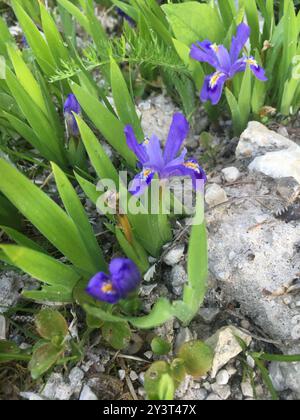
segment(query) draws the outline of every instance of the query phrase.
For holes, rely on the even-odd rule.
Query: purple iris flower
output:
[[[149,140],[145,140],[143,144],[139,144],[134,133],[133,129],[130,125],[126,126],[125,131],[128,146],[135,154],[139,161],[138,166],[143,169],[133,180],[130,187],[130,192],[134,195],[142,195],[157,173],[159,179],[168,179],[175,176],[191,176],[194,188],[197,187],[197,180],[202,180],[206,182],[207,178],[205,173],[196,160],[192,159],[186,160],[187,149],[185,149],[179,154],[183,142],[187,137],[189,130],[189,124],[185,117],[180,113],[176,113],[173,118],[168,137],[164,151],[162,151],[159,139],[154,134]]]
[[[138,286],[141,281],[141,275],[136,265],[131,260],[123,258],[116,258],[111,261],[109,268],[109,275],[102,272],[95,275],[90,281],[86,290],[87,293],[97,300],[106,302],[111,304],[115,304],[122,299],[126,298],[128,294],[134,291]]]
[[[224,85],[226,81],[233,78],[237,73],[245,71],[249,65],[252,72],[259,80],[263,81],[267,80],[264,69],[260,67],[254,57],[250,56],[239,57],[250,36],[251,28],[247,25],[243,23],[237,27],[237,35],[232,40],[230,51],[229,51],[222,45],[218,45],[207,40],[192,45],[190,55],[194,59],[198,61],[207,63],[214,67],[216,71],[205,78],[203,88],[200,97],[203,102],[210,101],[214,106],[220,101],[222,94]]]
[[[74,94],[69,94],[64,104],[64,115],[69,135],[70,136],[76,137],[79,135],[79,131],[77,123],[75,118],[73,114],[74,113],[79,115],[81,112],[81,107]]]

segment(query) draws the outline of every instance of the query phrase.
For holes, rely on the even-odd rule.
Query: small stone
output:
[[[90,388],[89,386],[85,385],[84,386],[82,392],[81,392],[79,400],[84,401],[95,401],[99,399],[97,397]]]
[[[226,400],[230,397],[231,393],[231,389],[229,385],[223,385],[213,384],[212,387],[213,392],[219,396],[222,400]]]
[[[31,401],[44,401],[45,399],[41,396],[38,394],[31,392],[21,392],[20,395],[22,398]]]
[[[218,308],[202,308],[201,310],[200,308],[199,314],[203,321],[208,324],[212,323],[220,313],[220,309]]]
[[[172,249],[167,253],[163,259],[164,263],[170,266],[174,266],[180,262],[184,255],[185,247],[184,245],[179,245]]]
[[[144,385],[145,379],[145,373],[143,372],[141,372],[138,377],[138,379],[141,385]]]
[[[144,353],[144,356],[149,360],[151,360],[153,357],[153,352],[152,351],[148,351]]]
[[[84,373],[80,368],[76,367],[72,369],[69,375],[69,378],[70,384],[73,390],[73,394],[77,394],[77,396],[78,396],[82,388],[82,385],[84,377]]]
[[[133,381],[134,381],[138,380],[138,376],[136,372],[135,371],[131,371],[129,377],[130,375],[130,379]]]
[[[64,379],[62,375],[58,373],[52,373],[47,382],[42,392],[42,397],[44,397],[50,400],[63,400],[61,401],[69,400],[74,392],[73,388],[68,384],[64,381]]]
[[[235,167],[227,167],[229,168],[224,168],[222,171],[223,174],[226,182],[231,183],[233,183],[237,181],[241,176],[241,174],[239,170]]]
[[[249,330],[251,326],[252,325],[248,322],[250,321],[244,320],[242,320],[241,323],[241,327],[246,330]]]
[[[298,399],[300,396],[300,362],[294,363],[272,362],[270,365],[269,370],[271,379],[276,390],[279,392],[290,390],[296,393]]]
[[[4,313],[9,307],[14,306],[17,302],[20,296],[20,290],[24,286],[20,276],[15,272],[11,272],[6,272],[1,274],[0,300],[0,313]]]
[[[249,355],[247,357],[247,363],[250,368],[254,369],[256,364],[254,359]]]
[[[140,289],[140,294],[142,297],[146,297],[150,296],[153,291],[157,286],[157,284],[151,284],[153,285],[146,286],[142,286]]]
[[[4,316],[2,315],[0,315],[0,340],[5,340],[6,338],[6,320]]]
[[[211,392],[211,384],[208,382],[204,382],[202,385],[205,390],[209,392],[210,390]]]
[[[296,307],[299,308],[300,306],[300,301],[297,301],[296,303]]]
[[[229,381],[230,377],[228,371],[226,370],[220,370],[216,377],[216,383],[219,385],[227,385]]]
[[[125,378],[126,374],[125,370],[121,369],[118,371],[118,375],[121,381],[123,381]]]
[[[144,276],[145,283],[146,282],[148,282],[152,281],[155,275],[156,271],[156,265],[153,265],[146,273]]]
[[[217,184],[211,184],[207,189],[205,195],[205,200],[207,204],[211,207],[213,207],[226,202],[228,201],[227,195],[224,189],[223,189]]]
[[[253,388],[250,382],[243,382],[241,385],[241,389],[244,396],[245,397],[253,398],[254,397],[254,393]]]
[[[228,326],[230,327],[225,327],[216,332],[213,336],[209,338],[206,342],[214,351],[214,357],[212,369],[211,376],[214,379],[221,368],[225,366],[229,362],[242,352],[242,348],[236,338],[239,337],[249,346],[252,340],[251,337],[240,330],[232,326]]]
[[[174,349],[175,354],[177,354],[183,344],[189,342],[193,340],[193,335],[190,330],[190,329],[186,327],[182,327],[176,337]]]
[[[228,373],[230,378],[236,374],[237,373],[237,369],[233,366],[228,366],[226,369]]]
[[[174,267],[173,268],[170,275],[170,281],[173,287],[176,287],[184,285],[187,281],[188,279],[186,271],[183,266],[179,265],[178,265]]]
[[[208,401],[215,401],[213,400],[217,401],[219,400],[219,401],[223,400],[217,395],[218,394],[212,393],[211,394],[210,393],[206,399]]]

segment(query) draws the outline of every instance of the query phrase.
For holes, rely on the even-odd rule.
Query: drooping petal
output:
[[[141,276],[139,271],[137,267],[134,262],[129,259],[121,258],[117,258],[111,261],[109,268],[110,272],[113,286],[118,292],[121,297],[124,298],[130,293],[134,291],[138,286],[141,281]]]
[[[160,171],[164,164],[163,154],[161,148],[160,141],[157,136],[153,135],[152,135],[150,139],[145,140],[144,145],[145,148],[148,156],[148,160],[146,163],[146,165],[156,171]]]
[[[237,73],[245,71],[247,66],[245,62],[245,58],[241,58],[235,62],[232,66],[229,73],[229,78],[233,78]]]
[[[249,38],[251,30],[249,26],[244,23],[242,23],[238,26],[237,31],[237,33],[235,37],[233,37],[231,45],[230,54],[231,60],[233,64],[238,58],[241,52]]]
[[[200,62],[204,62],[209,64],[213,67],[217,67],[218,63],[217,57],[216,57],[214,45],[209,41],[208,40],[201,42],[197,42],[196,44],[192,44],[190,53],[190,57]]]
[[[128,189],[130,194],[137,196],[141,196],[145,191],[151,183],[155,175],[155,172],[150,169],[145,169],[135,177],[131,182]]]
[[[223,90],[224,85],[228,77],[225,73],[219,71],[210,75],[205,78],[204,83],[200,97],[203,102],[210,101],[214,105],[218,104],[221,98]]]
[[[189,130],[189,124],[187,120],[184,115],[180,113],[176,113],[173,118],[165,148],[164,153],[164,160],[166,165],[175,158],[179,152],[182,145],[188,134]]]
[[[169,179],[170,178],[180,176],[184,176],[182,177],[188,176],[192,179],[194,188],[195,190],[198,186],[197,180],[203,180],[204,183],[206,183],[207,179],[205,172],[197,162],[197,161],[191,159],[187,161],[184,164],[176,166],[171,166],[165,170],[164,176]]]
[[[133,129],[131,125],[127,125],[124,130],[124,131],[126,138],[128,147],[133,151],[142,165],[146,163],[149,159],[145,148],[142,144],[139,144],[137,140]]]
[[[255,76],[257,78],[262,81],[267,81],[268,79],[265,74],[265,71],[261,66],[257,65],[250,65],[250,68],[253,73]]]
[[[112,280],[109,276],[102,272],[95,275],[90,281],[86,289],[86,292],[95,299],[101,301],[113,304],[117,303],[121,298],[120,294],[114,287]]]

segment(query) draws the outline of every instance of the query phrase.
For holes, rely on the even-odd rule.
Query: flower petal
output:
[[[148,161],[146,162],[146,166],[149,167],[158,172],[164,165],[164,161],[160,143],[160,141],[157,136],[153,135],[152,135],[150,139],[151,140],[145,140],[145,142],[143,143],[147,153],[148,157]]]
[[[131,125],[127,125],[124,130],[125,135],[127,140],[127,144],[129,148],[133,151],[139,160],[142,165],[146,163],[149,159],[145,148],[142,144],[139,144],[137,140],[133,129]]]
[[[77,100],[76,96],[73,94],[69,94],[64,104],[64,113],[72,114],[72,112],[79,114],[81,113],[81,108],[79,103]]]
[[[251,30],[249,26],[244,23],[241,23],[238,27],[236,37],[233,37],[231,46],[230,55],[232,63],[234,63],[238,58],[243,48],[248,40],[249,39]]]
[[[251,65],[250,68],[253,73],[255,76],[257,78],[262,81],[267,81],[268,79],[265,74],[265,70],[260,66],[259,65],[257,66]]]
[[[86,289],[86,292],[95,299],[101,301],[113,304],[117,303],[121,298],[119,292],[115,289],[109,276],[102,272],[95,275],[90,281]]]
[[[218,63],[215,52],[213,48],[213,44],[209,41],[208,40],[201,42],[197,42],[197,44],[192,44],[190,53],[190,57],[200,62],[204,62],[209,64],[213,67],[217,67]]]
[[[134,291],[138,286],[141,281],[141,276],[139,271],[137,267],[134,262],[129,259],[121,258],[115,258],[110,264],[109,268],[114,289],[118,291],[119,295],[124,298],[130,293]]]
[[[155,172],[150,169],[144,169],[141,173],[136,176],[131,182],[128,189],[131,194],[137,196],[141,196],[145,191],[152,181],[155,175]]]
[[[223,72],[229,72],[231,67],[231,61],[230,56],[227,49],[222,45],[216,47],[216,55],[218,60],[218,64],[217,68],[220,70],[223,70]]]
[[[204,83],[200,97],[200,98],[203,102],[210,101],[214,105],[218,104],[221,98],[223,90],[224,85],[228,77],[225,73],[219,72],[217,72],[210,75],[205,78]]]
[[[187,120],[184,115],[180,113],[176,113],[173,118],[165,148],[164,153],[164,160],[166,165],[175,158],[179,152],[182,145],[188,134],[189,130],[189,124]]]
[[[165,178],[171,178],[177,176],[190,176],[193,182],[193,186],[195,189],[198,187],[197,180],[203,180],[205,184],[207,180],[207,178],[206,174],[202,167],[198,164],[196,160],[193,159],[187,160],[184,164],[176,166],[170,167],[165,171]]]

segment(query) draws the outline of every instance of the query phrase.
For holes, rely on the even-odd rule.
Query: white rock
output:
[[[213,392],[219,396],[222,400],[226,400],[230,397],[231,393],[231,389],[229,385],[223,385],[213,384],[212,387]]]
[[[0,315],[0,340],[5,340],[6,338],[6,320],[4,316],[2,315]]]
[[[280,392],[282,391],[289,390],[293,391],[300,400],[300,363],[291,363],[275,362],[271,362],[269,369],[271,379],[276,390]]]
[[[205,200],[207,204],[211,207],[213,207],[228,201],[227,195],[224,189],[223,189],[217,184],[213,184],[208,186],[205,195]]]
[[[154,265],[148,270],[144,276],[144,278],[145,282],[149,282],[152,281],[155,275],[156,271],[156,264]]]
[[[179,353],[178,352],[183,344],[189,342],[193,340],[193,338],[194,338],[192,333],[188,327],[181,327],[179,332],[176,337],[174,348],[175,353]]]
[[[246,397],[253,398],[254,396],[254,391],[252,386],[250,382],[243,382],[241,385],[241,389],[244,396]]]
[[[124,369],[120,369],[118,372],[119,377],[122,382],[125,378],[126,374],[126,373]]]
[[[212,308],[201,308],[199,312],[200,317],[201,317],[204,322],[209,324],[213,322],[219,314],[220,313],[220,309],[211,307]]]
[[[240,178],[241,174],[239,170],[235,167],[233,167],[223,168],[222,172],[226,181],[226,182],[231,183],[235,182]]]
[[[61,401],[69,400],[74,392],[73,388],[68,384],[65,382],[62,375],[58,373],[52,373],[47,382],[44,388],[41,393],[42,397],[44,397],[50,400],[63,400]]]
[[[240,330],[232,326],[228,326],[230,327],[225,327],[216,332],[213,336],[209,338],[206,342],[214,351],[214,357],[211,375],[212,378],[215,378],[220,369],[242,352],[242,349],[236,338],[236,337],[240,337],[248,346],[252,341],[251,337]]]
[[[179,245],[170,250],[165,256],[163,260],[165,263],[166,264],[170,266],[174,266],[180,262],[184,255],[185,247],[184,243],[183,245]]]
[[[0,313],[4,313],[9,307],[16,304],[20,296],[20,289],[24,286],[21,277],[15,272],[11,271],[7,272],[1,273],[0,282],[1,287],[0,288]]]
[[[226,370],[222,370],[217,374],[216,379],[216,383],[219,385],[227,385],[229,381],[230,377],[228,371]]]
[[[134,381],[138,380],[139,377],[138,376],[136,372],[135,371],[131,371],[129,375],[131,380]]]
[[[218,394],[212,393],[211,394],[210,393],[206,399],[208,401],[218,401],[219,399],[219,401],[223,400],[217,395]]]
[[[99,399],[97,397],[90,388],[89,386],[85,385],[84,385],[83,389],[80,395],[80,398],[78,398],[82,401],[95,401]]]
[[[21,392],[20,395],[22,398],[31,401],[42,401],[46,400],[40,395],[32,392]]]
[[[271,152],[268,153],[263,156],[255,158],[253,162],[249,165],[249,169],[252,171],[260,172],[264,174],[273,178],[283,178],[294,177],[299,184],[300,182],[300,147],[294,144],[294,146],[286,150]]]
[[[249,123],[247,128],[241,135],[239,143],[236,150],[236,156],[239,158],[246,158],[258,156],[263,154],[269,151],[278,150],[283,150],[288,148],[294,145],[292,141],[275,132],[270,130],[266,126],[254,121]]]

